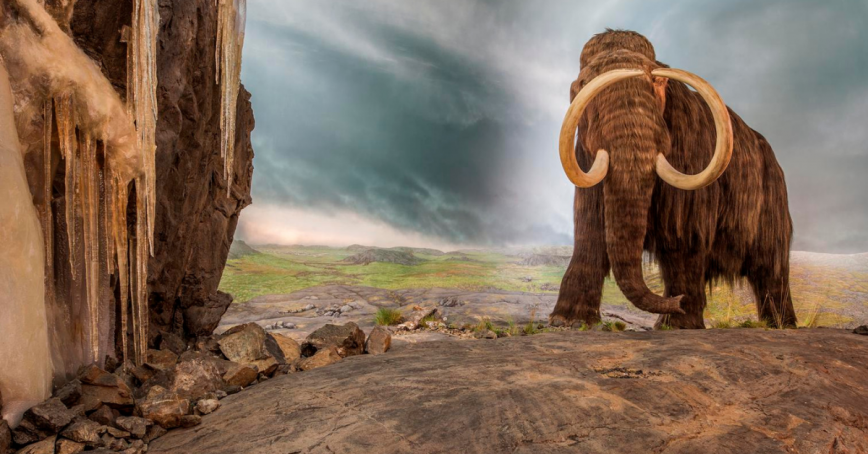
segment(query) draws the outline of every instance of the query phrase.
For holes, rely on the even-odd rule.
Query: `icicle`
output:
[[[67,94],[55,97],[54,101],[57,120],[57,126],[61,155],[65,162],[65,201],[67,236],[70,266],[73,279],[76,279],[77,267],[75,263],[76,240],[76,218],[75,214],[77,181],[76,180],[76,142],[75,123],[72,97]]]
[[[141,365],[144,361],[147,352],[148,316],[147,310],[148,306],[147,279],[148,244],[146,239],[147,229],[146,208],[144,204],[144,197],[139,188],[143,188],[143,177],[135,179],[136,189],[136,213],[135,236],[131,241],[130,256],[130,268],[132,300],[132,322],[135,364]]]
[[[155,133],[157,117],[157,107],[156,92],[157,86],[156,63],[156,40],[159,27],[159,14],[157,0],[135,0],[132,22],[132,30],[128,45],[128,57],[127,66],[128,70],[127,101],[129,110],[135,119],[137,133],[137,145],[142,154],[144,179],[142,186],[137,186],[137,193],[143,193],[143,200],[146,211],[148,247],[153,256],[153,240],[155,209],[155,149]]]
[[[241,58],[245,31],[246,11],[246,0],[217,0],[219,4],[218,17],[217,43],[215,52],[217,69],[215,77],[217,82],[221,85],[221,105],[220,126],[222,135],[221,140],[221,156],[224,160],[224,177],[227,182],[227,197],[231,192],[233,177],[236,113],[236,107],[240,84]]]
[[[43,220],[42,224],[43,230],[45,253],[45,262],[46,266],[45,271],[46,293],[47,298],[53,297],[54,291],[54,276],[53,243],[53,221],[51,201],[52,201],[52,181],[51,162],[53,119],[53,114],[52,99],[44,100],[43,111],[43,200],[42,214]]]
[[[125,359],[131,358],[128,346],[127,332],[128,328],[128,312],[130,284],[129,286],[128,249],[127,206],[129,196],[127,182],[121,179],[117,174],[112,174],[112,201],[111,205],[112,213],[111,231],[114,239],[114,248],[116,256],[120,294],[121,331],[123,355]]]
[[[95,142],[89,133],[84,133],[81,140],[80,153],[80,159],[82,170],[80,176],[82,192],[81,197],[84,237],[83,243],[86,293],[90,320],[91,336],[90,336],[94,360],[99,360],[99,297],[100,293],[99,248],[99,193],[98,178],[99,172],[96,161],[96,149]]]

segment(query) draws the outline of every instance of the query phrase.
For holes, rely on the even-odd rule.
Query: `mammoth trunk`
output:
[[[610,151],[611,158],[609,170],[603,189],[604,197],[607,251],[616,282],[623,293],[637,308],[654,313],[681,313],[680,304],[681,297],[665,298],[651,292],[643,279],[642,266],[643,247],[647,228],[647,220],[656,176],[654,167],[657,151],[664,145],[660,143],[661,120],[647,113],[656,111],[653,98],[649,91],[646,105],[638,106],[633,103],[606,100],[608,105],[621,106],[600,114],[599,131],[603,141],[602,147]]]

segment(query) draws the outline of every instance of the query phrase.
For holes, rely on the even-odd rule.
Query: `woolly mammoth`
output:
[[[571,102],[560,136],[560,156],[567,176],[576,186],[574,201],[575,246],[550,322],[555,325],[599,322],[603,283],[610,270],[623,294],[639,309],[659,314],[657,324],[680,328],[704,328],[703,312],[706,306],[706,285],[716,281],[732,282],[745,277],[754,290],[759,318],[774,326],[795,326],[796,320],[789,289],[789,253],[792,231],[784,176],[767,141],[728,109],[712,87],[698,76],[657,63],[652,43],[636,32],[609,30],[592,38],[582,50],[580,74],[571,87]],[[643,279],[642,265],[645,252],[659,263],[665,288],[663,296],[651,292]]]

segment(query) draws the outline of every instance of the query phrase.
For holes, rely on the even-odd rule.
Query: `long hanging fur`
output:
[[[588,170],[598,149],[607,149],[611,156],[609,172],[603,183],[588,189],[577,188],[574,201],[575,245],[573,257],[561,285],[558,301],[550,319],[553,324],[598,323],[603,280],[611,269],[624,294],[636,305],[648,307],[648,298],[661,298],[650,293],[642,280],[641,267],[643,250],[659,263],[665,287],[664,298],[683,296],[680,303],[683,314],[661,314],[656,324],[680,328],[704,328],[703,313],[706,306],[705,286],[719,280],[731,283],[744,277],[753,286],[759,318],[774,326],[793,327],[796,323],[789,287],[789,255],[792,233],[784,175],[768,142],[730,110],[734,139],[733,155],[727,170],[711,185],[691,192],[670,186],[654,174],[654,158],[661,151],[675,168],[687,174],[697,174],[709,164],[717,138],[710,109],[699,95],[680,82],[650,76],[653,69],[667,66],[656,60],[652,43],[636,32],[609,30],[592,38],[582,51],[580,75],[571,87],[571,98],[595,76],[616,68],[638,68],[646,70],[648,77],[622,81],[602,91],[589,105],[580,122],[576,154],[581,167]]]

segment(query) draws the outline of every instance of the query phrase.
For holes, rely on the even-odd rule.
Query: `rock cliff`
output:
[[[157,97],[159,113],[156,135],[156,207],[154,256],[149,260],[148,275],[151,341],[158,340],[161,330],[190,337],[210,333],[231,301],[231,296],[217,291],[240,211],[250,203],[253,151],[250,140],[254,119],[249,94],[242,86],[238,99],[235,143],[234,178],[228,198],[220,149],[220,91],[215,79],[215,53],[218,13],[216,2],[208,0],[160,0],[160,27],[157,46]],[[78,0],[72,12],[70,30],[78,45],[102,67],[104,73],[121,94],[126,90],[126,45],[120,41],[124,27],[129,25],[132,12],[132,2],[128,0]]]

